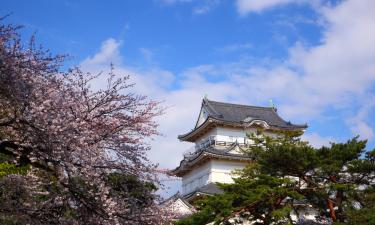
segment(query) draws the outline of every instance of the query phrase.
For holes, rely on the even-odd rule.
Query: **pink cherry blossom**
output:
[[[158,184],[155,166],[147,160],[146,153],[150,148],[146,142],[147,138],[158,134],[157,125],[154,120],[163,111],[158,102],[153,101],[144,96],[135,94],[130,91],[132,86],[128,76],[116,76],[112,71],[108,74],[93,74],[83,73],[78,67],[65,72],[59,71],[64,56],[51,56],[48,52],[35,48],[33,42],[27,47],[22,46],[16,27],[9,25],[0,25],[0,105],[0,152],[14,157],[17,165],[29,164],[31,168],[23,178],[27,183],[26,188],[33,193],[55,182],[41,177],[40,171],[48,172],[56,178],[56,186],[62,191],[53,195],[48,201],[42,202],[36,207],[27,206],[29,215],[48,217],[38,210],[67,205],[82,214],[81,220],[73,222],[76,224],[119,224],[164,224],[171,217],[171,213],[158,207],[157,196],[152,193],[154,199],[135,213],[133,209],[136,203],[131,201],[126,197],[113,195],[112,187],[108,183],[108,175],[113,172],[136,177],[139,181]],[[94,79],[107,80],[106,89],[96,91],[91,89],[89,85]],[[77,195],[76,178],[80,179],[87,189],[83,194]],[[63,224],[63,218],[56,218],[55,224]]]

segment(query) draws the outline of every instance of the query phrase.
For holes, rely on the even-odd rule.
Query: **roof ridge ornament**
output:
[[[271,108],[276,112],[277,112],[277,108],[274,103],[272,99],[269,99],[269,103]]]

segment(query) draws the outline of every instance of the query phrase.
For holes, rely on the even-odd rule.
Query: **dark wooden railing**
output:
[[[248,143],[249,138],[244,138],[244,142],[230,141],[220,141],[216,140],[215,136],[212,137],[208,137],[207,139],[200,143],[195,145],[194,147],[185,152],[184,156],[190,156],[195,154],[199,152],[201,149],[206,148],[211,146],[226,147],[232,146],[236,144],[241,147],[248,147],[252,145]]]

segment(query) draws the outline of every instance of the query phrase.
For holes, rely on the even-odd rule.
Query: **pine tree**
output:
[[[375,224],[375,190],[374,186],[375,170],[375,150],[366,152],[366,141],[360,140],[356,137],[344,143],[333,143],[328,147],[314,148],[306,142],[300,140],[299,134],[291,133],[283,133],[280,138],[260,137],[251,136],[256,144],[244,153],[253,157],[254,161],[241,171],[237,171],[239,177],[234,179],[234,184],[217,184],[223,189],[225,193],[207,197],[195,203],[199,211],[191,216],[176,223],[179,225],[216,223],[217,224],[238,224],[241,220],[255,221],[255,224],[305,224],[309,222],[300,218],[307,210],[315,212],[317,220],[309,223],[358,224]],[[292,219],[292,215],[299,216],[300,220]]]

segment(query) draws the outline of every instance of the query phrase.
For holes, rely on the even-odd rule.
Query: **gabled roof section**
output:
[[[303,130],[307,128],[307,124],[300,125],[296,125],[291,123],[284,120],[277,114],[277,110],[273,107],[264,107],[227,103],[214,101],[203,98],[202,104],[201,113],[204,111],[208,114],[206,119],[203,123],[201,120],[201,115],[199,116],[198,120],[194,129],[188,133],[178,136],[179,139],[183,141],[194,141],[197,134],[209,128],[214,124],[237,126],[243,127],[250,126],[255,123],[260,124],[268,129],[281,130]]]
[[[194,201],[194,199],[200,195],[212,195],[219,194],[223,193],[223,190],[218,187],[215,183],[209,183],[205,185],[192,192],[185,195],[182,197],[188,201]]]
[[[169,203],[174,202],[180,199],[186,206],[188,208],[189,208],[193,209],[194,207],[188,202],[184,199],[180,193],[181,192],[178,192],[168,198],[162,201],[160,204],[161,205]]]
[[[160,203],[160,205],[163,208],[173,212],[173,219],[178,220],[186,217],[190,215],[196,211],[192,205],[183,197],[181,196],[179,192],[176,193],[176,194],[172,196]]]

